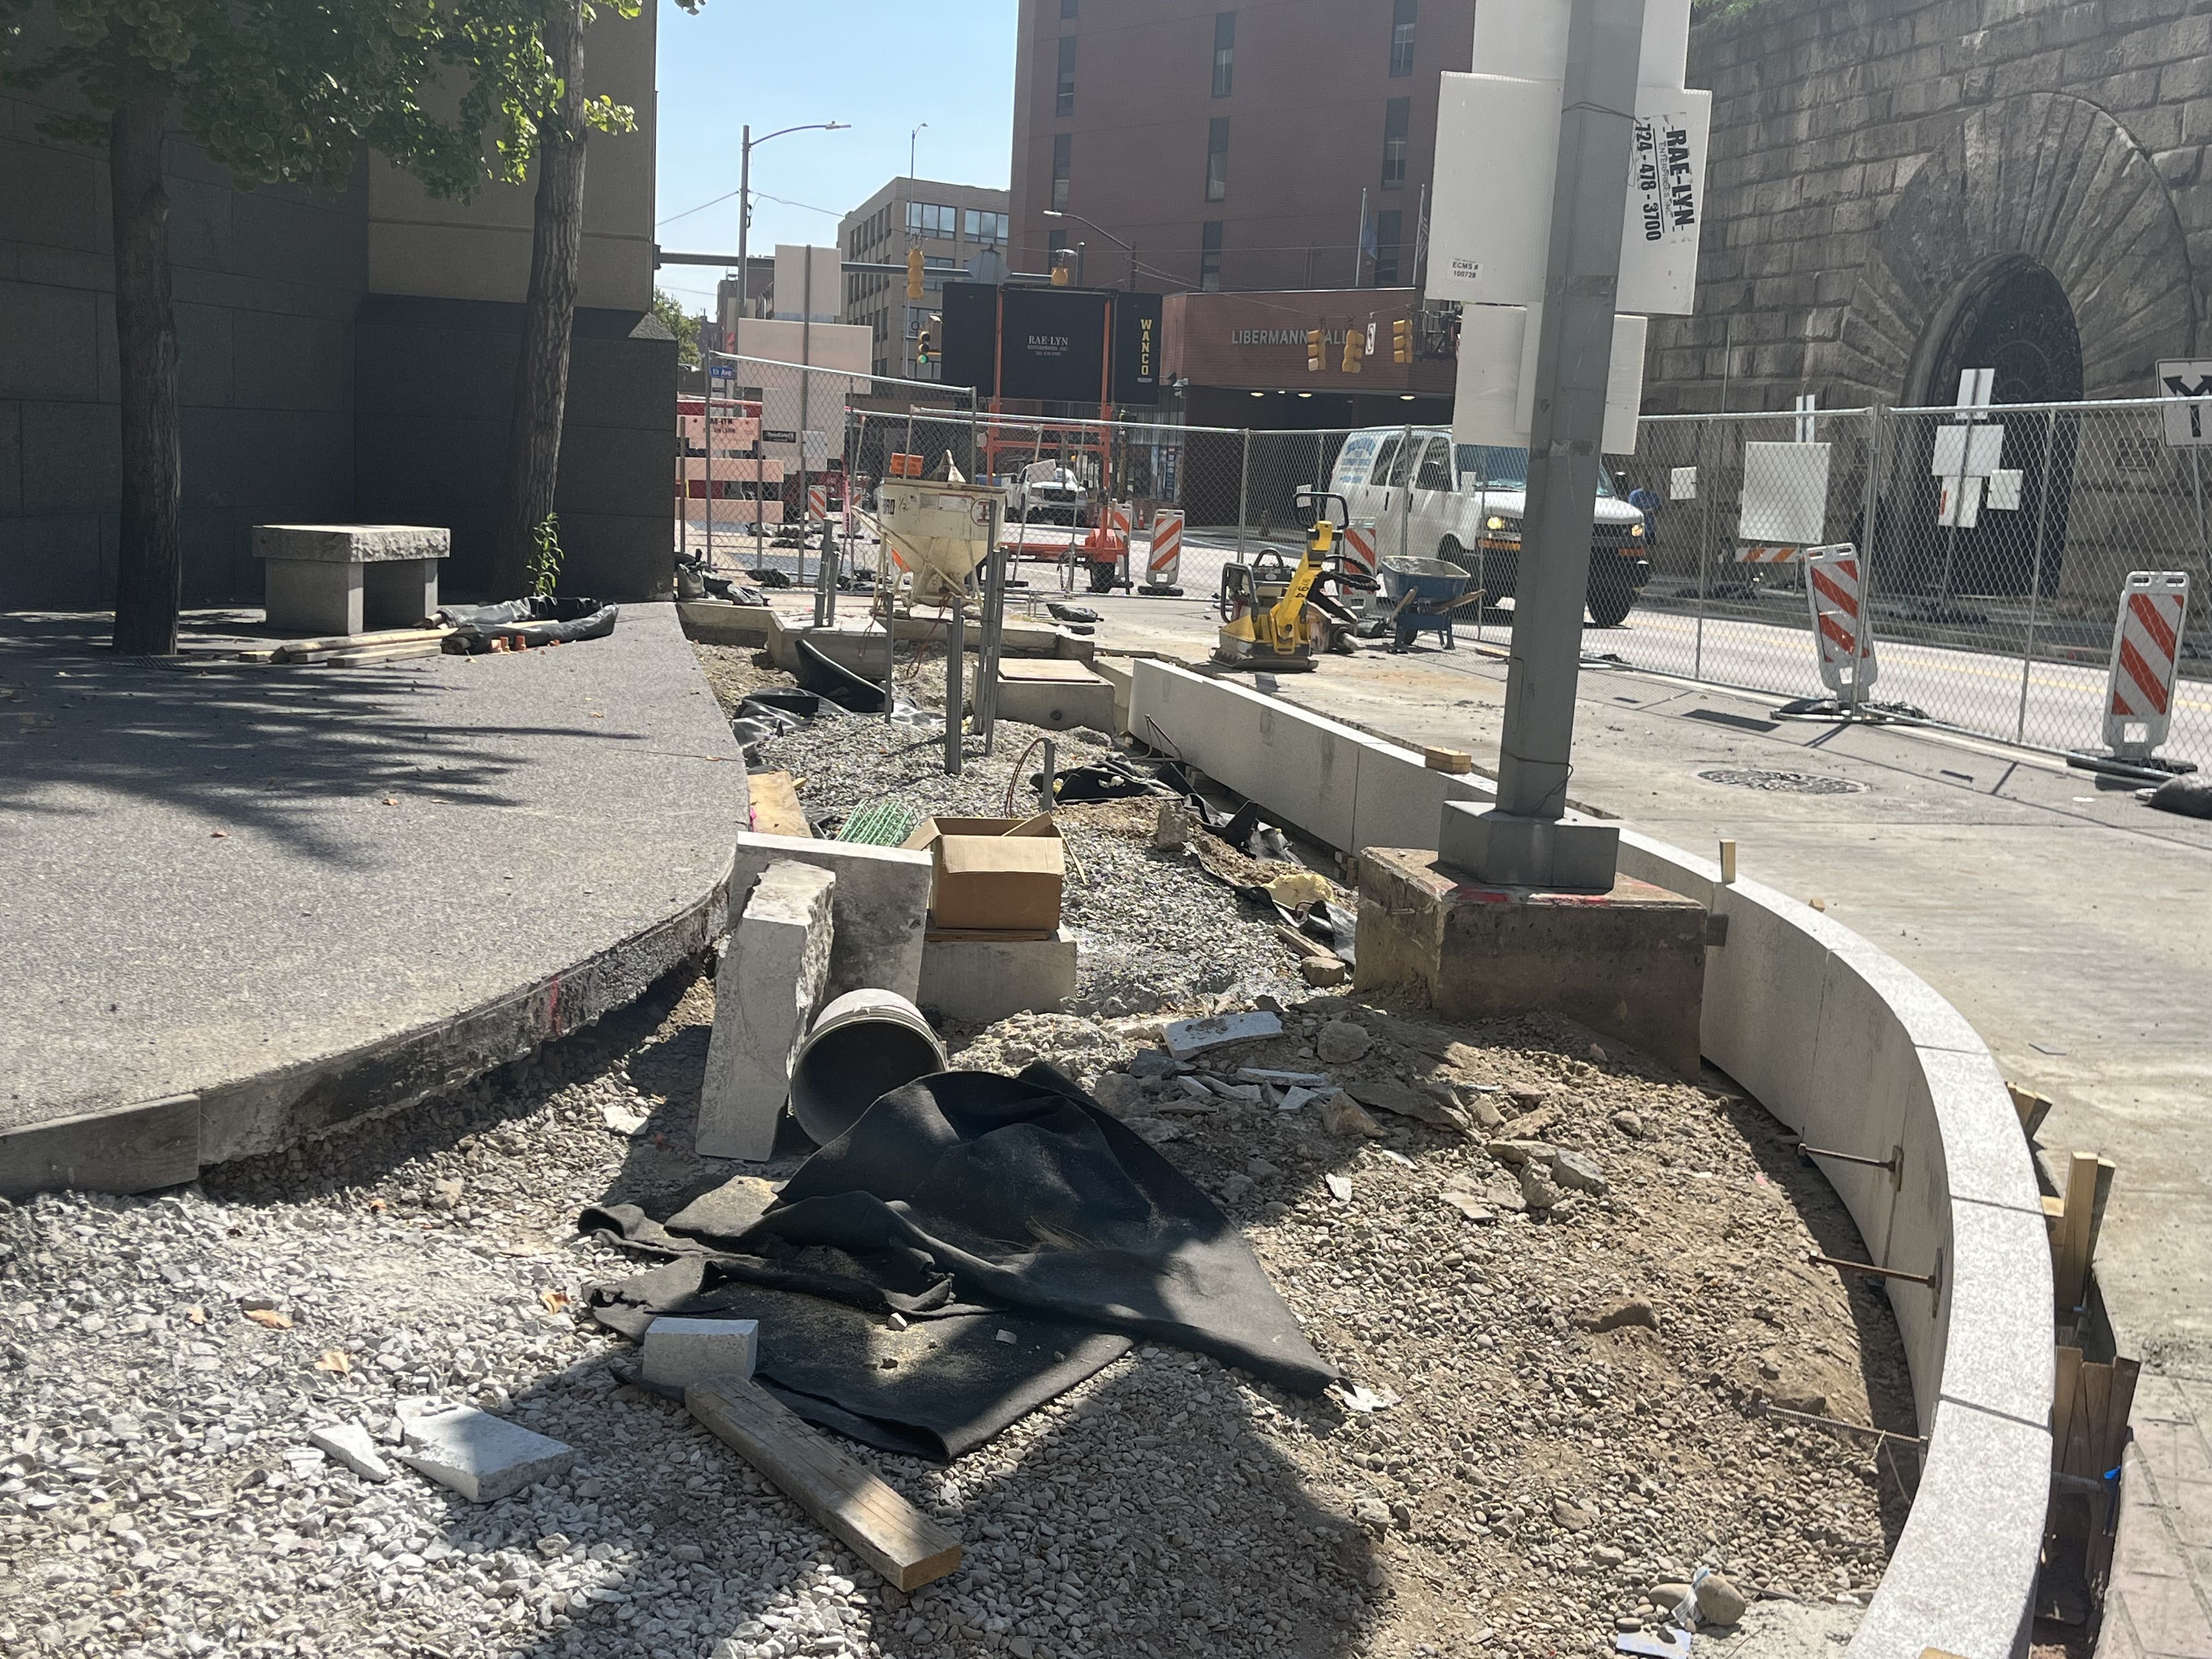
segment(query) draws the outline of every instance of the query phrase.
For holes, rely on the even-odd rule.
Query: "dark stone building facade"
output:
[[[2153,397],[2158,361],[2195,356],[2212,276],[2212,11],[2191,0],[1766,0],[1693,30],[1689,82],[1716,94],[1697,315],[1654,321],[1644,405],[1652,413],[1787,408],[1799,392],[1818,393],[1823,407],[1949,405],[1962,368],[1994,367],[1998,404]],[[2055,558],[2044,570],[2045,590],[2102,599],[2095,550],[2139,559],[2174,537],[2173,468],[2112,423],[2063,422],[2049,469]],[[1921,526],[1932,513],[1926,458],[1904,453],[1886,471],[1882,512]],[[1993,532],[2019,541],[2045,489],[2045,461],[2025,442],[2008,453],[2027,472],[2027,508]],[[1993,550],[1982,592],[2018,592],[2027,579],[2021,561]],[[1833,480],[1838,495],[1863,486],[1863,459]],[[1893,590],[1923,573],[1893,568]]]

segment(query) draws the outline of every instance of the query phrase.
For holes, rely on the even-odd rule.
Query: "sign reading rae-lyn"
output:
[[[1638,118],[1634,125],[1634,172],[1632,191],[1645,241],[1657,244],[1673,238],[1686,238],[1693,246],[1698,234],[1702,179],[1693,161],[1691,121],[1686,114],[1662,114]]]

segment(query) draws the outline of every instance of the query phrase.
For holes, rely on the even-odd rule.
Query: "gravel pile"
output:
[[[910,1599],[887,1589],[675,1407],[630,1385],[635,1351],[574,1318],[581,1284],[635,1265],[571,1235],[584,1202],[635,1200],[659,1213],[731,1171],[690,1152],[711,994],[680,988],[457,1096],[151,1200],[44,1197],[0,1213],[0,1654],[650,1656],[650,1659],[787,1659],[787,1656],[1393,1655],[1608,1651],[1616,1621],[1649,1622],[1658,1586],[1714,1565],[1746,1594],[1856,1601],[1878,1577],[1911,1468],[1872,1459],[1866,1442],[1748,1414],[1762,1395],[1902,1427],[1903,1367],[1886,1313],[1802,1264],[1811,1241],[1849,1248],[1834,1202],[1751,1105],[1581,1057],[1587,1036],[1545,1025],[1446,1033],[1332,1000],[1290,1006],[1289,1036],[1216,1058],[1186,1081],[1141,1021],[1028,1016],[968,1045],[966,1064],[1055,1060],[1087,1080],[1222,1201],[1362,1404],[1292,1399],[1185,1352],[1142,1348],[951,1469],[852,1449],[968,1542],[965,1570]],[[470,1401],[573,1445],[570,1474],[495,1504],[471,1506],[404,1468],[381,1486],[356,1477],[309,1446],[312,1428],[356,1421],[390,1445],[402,1397]],[[1441,1084],[1474,1135],[1376,1110],[1370,1137],[1319,1098],[1291,1111],[1241,1099],[1237,1068],[1321,1072],[1373,1097]],[[1550,1145],[1594,1160],[1607,1188],[1528,1213],[1478,1120],[1542,1102]],[[1492,1220],[1470,1221],[1443,1192],[1478,1198]],[[1770,1600],[1743,1626],[1804,1611]]]

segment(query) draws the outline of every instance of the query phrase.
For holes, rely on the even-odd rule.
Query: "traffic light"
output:
[[[919,247],[909,250],[907,258],[907,281],[906,297],[909,302],[920,302],[925,298],[924,282],[925,257]]]
[[[1361,373],[1364,339],[1360,331],[1355,327],[1347,327],[1340,367],[1344,374],[1356,374]]]
[[[1307,337],[1308,354],[1307,368],[1310,373],[1318,373],[1323,368],[1325,351],[1325,335],[1323,330],[1318,328],[1309,331]]]
[[[1051,275],[1052,285],[1057,287],[1071,287],[1073,278],[1073,266],[1067,262],[1068,257],[1065,250],[1055,252]]]
[[[1397,364],[1403,365],[1413,363],[1414,357],[1413,336],[1413,325],[1411,319],[1399,319],[1392,324],[1393,361]]]
[[[928,367],[932,360],[933,347],[932,331],[925,326],[919,333],[917,338],[917,365],[922,368]]]

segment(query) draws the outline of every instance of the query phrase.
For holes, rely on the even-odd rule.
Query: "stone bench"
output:
[[[438,563],[450,555],[451,532],[444,528],[385,525],[265,525],[253,527],[253,554],[264,562],[264,611],[270,628],[319,635],[361,633],[369,629],[416,627],[434,615],[438,606]]]

